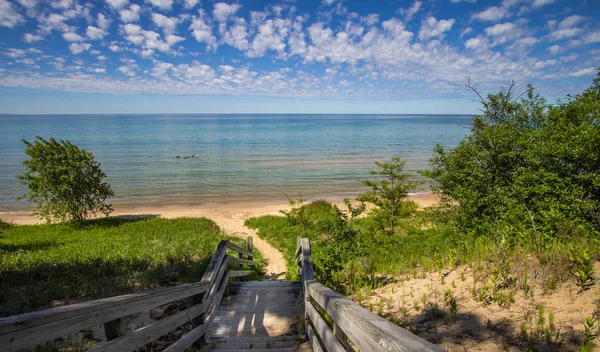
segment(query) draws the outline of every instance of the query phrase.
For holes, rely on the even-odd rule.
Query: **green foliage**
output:
[[[571,245],[569,248],[570,250],[569,256],[571,263],[573,274],[576,278],[576,282],[580,293],[581,292],[588,289],[592,286],[594,282],[594,278],[593,276],[594,272],[593,267],[594,261],[592,257],[586,248],[577,248]]]
[[[49,308],[54,301],[67,303],[100,298],[186,283],[199,281],[220,240],[229,239],[241,246],[243,241],[225,236],[214,222],[203,218],[193,218],[130,220],[111,217],[86,221],[81,227],[70,224],[53,224],[12,226],[0,238],[0,316],[4,316]],[[262,262],[261,256],[255,251],[255,261]]]
[[[27,169],[25,173],[16,177],[19,181],[28,187],[28,193],[19,198],[27,197],[29,202],[34,202],[37,206],[36,214],[50,222],[53,220],[82,222],[89,217],[98,213],[109,214],[112,210],[111,205],[106,203],[107,199],[115,194],[107,183],[102,180],[107,176],[100,168],[100,164],[94,160],[93,154],[77,147],[68,141],[61,140],[57,141],[53,138],[46,140],[38,136],[33,143],[23,140],[25,146],[25,153],[30,157],[22,163]]]
[[[600,153],[595,152],[600,149],[600,80],[596,79],[593,85],[584,92],[554,106],[548,105],[530,85],[522,98],[510,90],[482,97],[483,115],[474,118],[470,134],[451,151],[437,145],[432,161],[432,170],[420,172],[436,181],[432,189],[442,197],[442,204],[438,211],[445,223],[454,225],[459,233],[474,236],[505,237],[513,248],[532,248],[541,253],[559,242],[579,237],[593,237],[600,229],[600,218],[597,210],[600,203]]]
[[[13,226],[11,224],[4,221],[0,219],[0,235],[4,232],[8,230],[8,229]]]
[[[377,219],[383,226],[383,230],[388,230],[393,235],[397,221],[397,218],[408,215],[416,210],[414,202],[407,200],[409,192],[416,189],[421,182],[414,181],[412,175],[404,172],[405,163],[398,157],[394,157],[390,161],[384,162],[374,162],[379,170],[373,170],[369,173],[377,178],[373,180],[364,180],[360,181],[365,185],[372,189],[356,198],[362,202],[367,202],[378,206],[374,210]]]

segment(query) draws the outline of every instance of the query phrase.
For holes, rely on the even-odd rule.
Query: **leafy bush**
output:
[[[23,140],[25,146],[25,152],[30,158],[22,162],[27,170],[24,174],[16,176],[18,180],[28,187],[28,193],[19,198],[28,197],[28,201],[36,203],[37,207],[36,214],[50,222],[51,220],[83,222],[87,218],[97,213],[110,214],[112,209],[110,204],[106,204],[106,200],[115,194],[109,185],[102,180],[107,176],[100,168],[100,163],[95,161],[92,153],[86,151],[67,141],[62,140],[57,141],[53,138],[46,140],[38,136],[33,143]]]
[[[474,118],[470,134],[451,151],[437,145],[432,162],[433,169],[421,173],[436,181],[432,188],[443,199],[440,211],[446,223],[454,224],[459,233],[496,238],[505,237],[515,247],[535,248],[539,253],[560,241],[593,234],[600,230],[600,217],[596,211],[600,201],[600,136],[600,75],[585,92],[553,106],[549,105],[530,86],[522,99],[510,90],[482,97],[483,115]]]
[[[421,182],[413,181],[411,174],[403,172],[405,164],[399,157],[395,157],[387,162],[374,162],[378,169],[370,172],[372,176],[377,176],[376,180],[364,180],[360,181],[365,185],[372,189],[371,190],[358,196],[357,199],[363,202],[372,203],[378,207],[373,209],[376,217],[382,225],[382,229],[393,235],[398,217],[405,216],[415,211],[416,207],[412,201],[407,200],[409,192],[416,189]]]

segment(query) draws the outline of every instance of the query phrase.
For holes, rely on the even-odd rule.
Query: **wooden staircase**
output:
[[[302,314],[300,298],[301,294],[301,287],[300,282],[279,281],[254,281],[232,283],[229,288],[229,296],[223,298],[222,302],[215,313],[207,338],[207,342],[203,350],[236,351],[296,351],[303,338],[300,334],[300,325],[299,318]]]
[[[35,312],[0,319],[0,352],[13,352],[80,334],[100,325],[103,331],[99,340],[88,350],[95,352],[112,352],[135,351],[162,337],[168,337],[176,331],[184,334],[175,335],[178,339],[164,348],[163,352],[186,352],[191,347],[206,350],[261,352],[259,351],[330,351],[334,352],[367,351],[382,352],[441,351],[441,349],[367,310],[315,280],[309,239],[299,237],[296,258],[299,269],[300,282],[276,281],[255,281],[230,283],[229,279],[252,275],[252,270],[231,270],[228,265],[254,266],[252,240],[249,236],[247,250],[227,241],[220,242],[200,282],[96,300]],[[135,314],[177,303],[181,307],[170,315],[144,326],[128,327],[124,322]]]

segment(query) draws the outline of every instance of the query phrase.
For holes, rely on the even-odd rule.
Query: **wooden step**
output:
[[[298,334],[299,326],[299,314],[301,287],[299,282],[281,281],[256,281],[254,282],[237,282],[230,285],[229,290],[230,295],[223,298],[220,305],[211,318],[211,324],[208,333],[208,341],[215,341],[225,339],[231,343],[231,350],[238,350],[250,349],[254,351],[265,348],[270,344],[277,342],[276,346],[281,346],[276,350],[284,350],[289,347],[282,343],[290,340],[273,340],[273,338],[280,339],[284,336],[294,336]],[[268,339],[251,341],[234,339],[251,338]],[[259,343],[249,348],[251,343]],[[228,344],[223,344],[222,348]]]
[[[213,350],[217,350],[221,351],[226,350],[258,350],[262,349],[275,350],[279,350],[289,348],[295,348],[302,341],[298,340],[278,341],[265,341],[243,342],[238,342],[234,340],[233,341],[225,343],[213,341],[213,343],[209,343],[204,349]]]

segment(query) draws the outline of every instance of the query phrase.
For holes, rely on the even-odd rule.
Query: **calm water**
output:
[[[350,196],[362,191],[357,179],[367,177],[374,161],[402,155],[410,171],[426,168],[436,142],[449,147],[455,146],[468,132],[462,125],[470,123],[471,116],[411,115],[199,115],[10,116],[0,116],[0,212],[28,209],[27,203],[14,201],[25,189],[14,177],[25,170],[21,163],[25,158],[22,138],[32,140],[36,135],[66,139],[93,153],[102,166],[116,195],[110,202],[119,205],[148,205],[203,204],[224,201],[265,200],[283,200],[300,192],[304,197],[311,198]],[[193,154],[195,158],[183,159]]]

